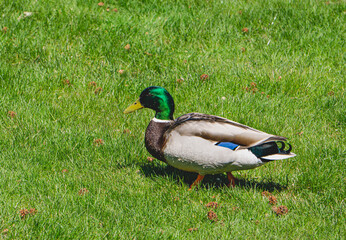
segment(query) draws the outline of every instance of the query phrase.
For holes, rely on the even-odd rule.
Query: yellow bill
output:
[[[144,106],[140,103],[139,99],[134,102],[136,103],[134,103],[125,109],[124,113],[126,113],[124,114],[130,113],[139,109],[144,108]]]

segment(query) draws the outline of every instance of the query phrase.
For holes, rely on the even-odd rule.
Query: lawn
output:
[[[22,1],[1,0],[0,6],[0,239],[274,239],[345,239],[345,71],[345,30],[346,4],[342,1],[274,1],[178,0],[107,1],[102,4],[94,0]],[[177,170],[149,157],[144,145],[145,128],[155,113],[150,110],[142,110],[129,115],[123,115],[124,109],[136,100],[143,89],[153,85],[165,87],[173,96],[176,106],[175,118],[190,111],[222,116],[267,132],[288,137],[297,157],[268,164],[253,170],[234,172],[240,182],[235,188],[227,188],[226,174],[207,176],[199,188],[187,190],[197,175]],[[288,210],[278,215],[272,209],[280,206]],[[207,207],[209,202],[217,202],[217,208]]]

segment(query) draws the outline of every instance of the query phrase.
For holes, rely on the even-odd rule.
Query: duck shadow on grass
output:
[[[168,165],[145,164],[140,166],[142,174],[145,176],[153,179],[159,176],[167,176],[172,178],[176,182],[185,184],[189,186],[191,184],[196,180],[198,173],[192,173],[179,170]],[[236,182],[236,187],[247,188],[256,188],[262,190],[271,192],[276,191],[280,192],[286,189],[288,187],[271,181],[267,182],[252,180],[242,179],[241,177],[235,176],[239,179]],[[226,187],[229,182],[227,178],[226,174],[217,174],[213,175],[206,175],[199,187],[208,189],[211,188],[215,188],[217,189]]]

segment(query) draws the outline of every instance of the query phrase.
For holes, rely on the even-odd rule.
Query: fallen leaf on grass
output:
[[[70,86],[71,84],[71,82],[67,79],[66,79],[62,81],[64,85]]]
[[[95,147],[96,146],[99,146],[104,144],[104,140],[100,139],[94,139],[93,143]]]
[[[268,196],[273,195],[271,193],[267,191],[264,191],[260,194],[265,197],[270,197]]]
[[[295,133],[300,136],[304,133],[304,132],[305,131],[300,131],[302,132]]]
[[[147,157],[147,161],[149,162],[153,162],[154,158],[152,157]]]
[[[95,81],[91,81],[91,83],[90,81],[88,85],[91,87],[96,87],[96,85],[97,85]]]
[[[67,173],[69,171],[67,169],[63,169],[62,172],[63,173]]]
[[[3,27],[2,30],[5,34],[8,30],[8,28],[7,27]]]
[[[188,231],[190,232],[197,231],[199,229],[197,228],[189,228]]]
[[[126,50],[130,50],[130,44],[128,44],[124,47],[125,49]]]
[[[35,215],[37,212],[38,211],[34,208],[32,208],[29,210],[24,208],[19,211],[19,212],[22,219],[24,219],[26,216],[31,215]]]
[[[104,3],[103,2],[99,2],[98,5],[99,6],[104,6]]]
[[[241,50],[243,53],[247,50],[243,47],[242,46]]]
[[[205,205],[207,207],[215,208],[215,210],[218,206],[218,203],[216,202],[210,202]]]
[[[269,201],[269,202],[271,205],[275,205],[277,202],[277,198],[271,193],[267,191],[264,191],[260,194],[264,197],[267,197]]]
[[[11,118],[15,118],[17,114],[13,111],[8,111],[8,116]]]
[[[34,208],[31,208],[29,211],[29,212],[31,215],[35,215],[37,212],[38,211]]]
[[[118,70],[119,75],[120,74],[123,74],[125,71],[122,69]]]
[[[247,87],[245,87],[245,91],[248,92],[256,93],[258,90],[257,86],[256,88],[257,84],[255,82],[251,82],[250,85],[250,87],[245,86]]]
[[[90,191],[85,188],[83,188],[79,190],[78,194],[81,196],[82,196],[88,193]]]
[[[218,220],[217,217],[216,213],[211,210],[208,212],[208,219],[215,222]]]
[[[96,95],[100,94],[103,90],[101,87],[99,87],[94,91],[95,95]]]
[[[277,216],[284,215],[288,213],[288,209],[287,207],[282,205],[283,206],[275,207],[277,206],[272,207],[272,209],[276,214]]]
[[[118,12],[118,9],[116,8],[113,9],[114,12]]]
[[[248,28],[244,28],[243,27],[242,32],[247,33],[249,32],[249,29]]]
[[[271,205],[275,205],[277,202],[277,198],[276,197],[272,195],[273,196],[269,196],[268,200],[269,198],[269,202]]]
[[[204,81],[204,80],[208,80],[209,78],[210,77],[206,74],[202,74],[200,77],[200,79]]]

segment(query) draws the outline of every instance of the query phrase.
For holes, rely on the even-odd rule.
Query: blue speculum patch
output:
[[[214,145],[216,145],[222,147],[228,148],[232,150],[234,150],[240,145],[235,144],[231,142],[219,142]]]

